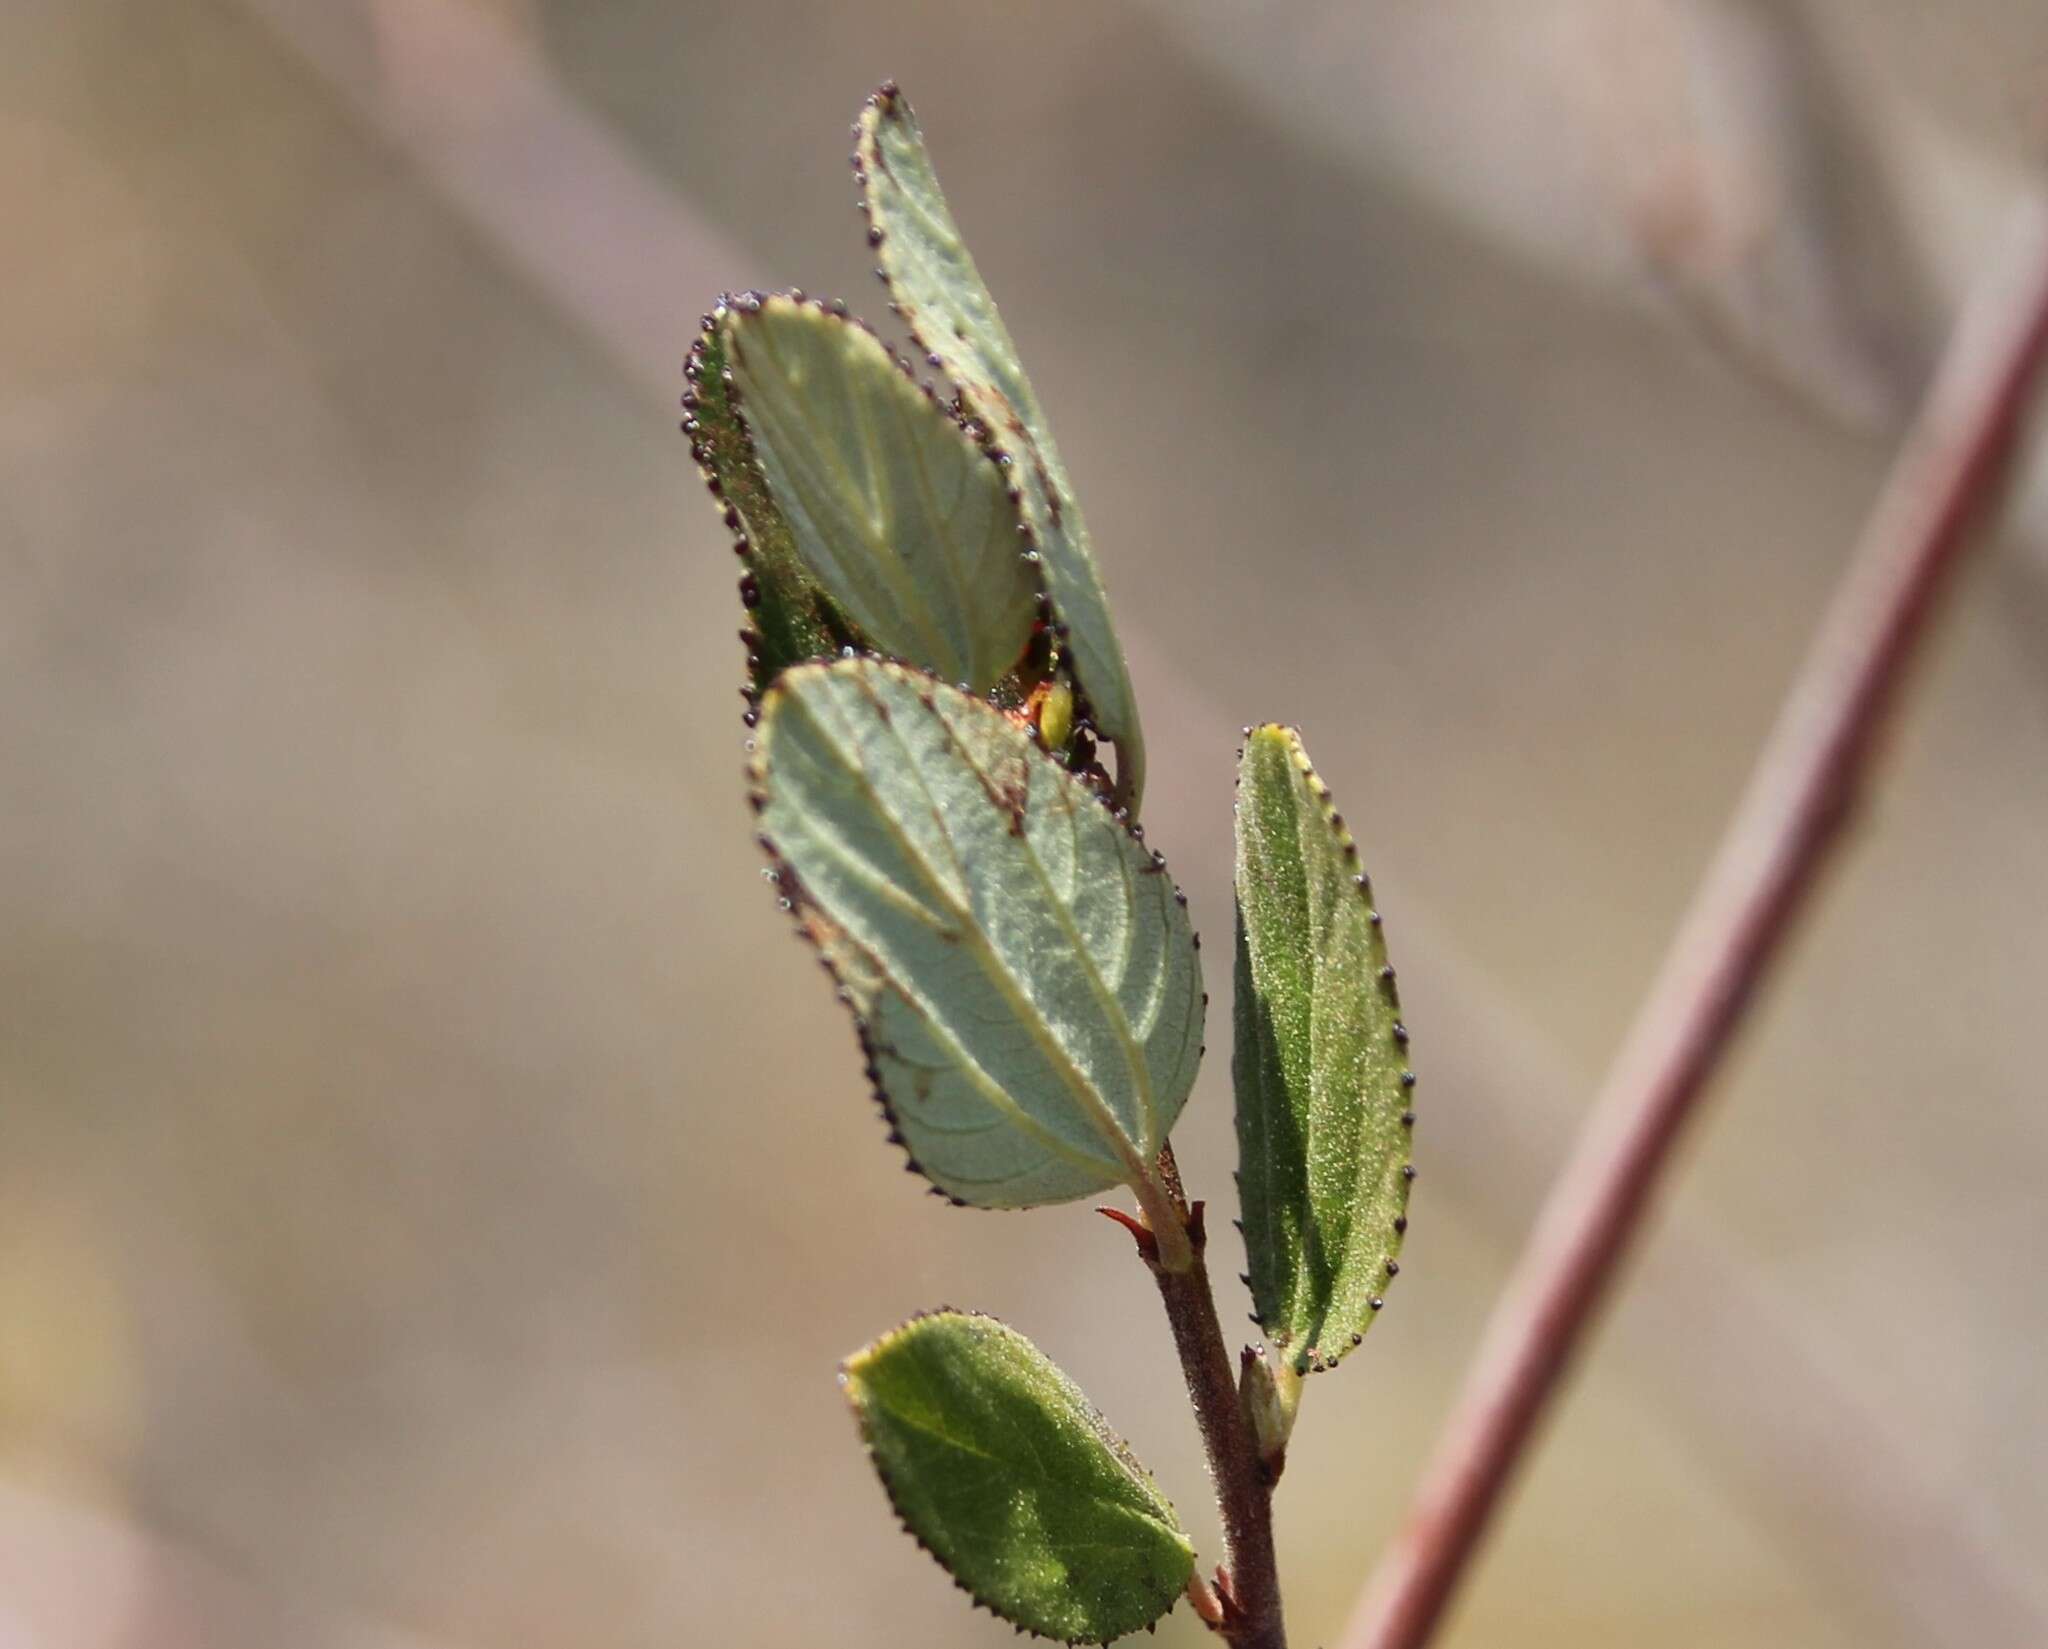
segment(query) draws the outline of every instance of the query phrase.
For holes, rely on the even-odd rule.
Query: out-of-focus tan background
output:
[[[832,1383],[836,1359],[909,1311],[945,1300],[1004,1315],[1076,1373],[1159,1473],[1213,1555],[1213,1514],[1155,1302],[1123,1239],[1084,1210],[968,1215],[916,1194],[864,1098],[846,1025],[763,889],[741,802],[734,567],[673,424],[695,314],[721,286],[803,284],[885,319],[852,214],[845,123],[885,73],[906,84],[1085,493],[1155,743],[1149,821],[1212,937],[1227,930],[1230,756],[1240,721],[1298,720],[1366,845],[1412,1009],[1424,1112],[1411,1249],[1368,1353],[1312,1386],[1279,1514],[1296,1641],[1327,1642],[1400,1506],[1500,1276],[1752,756],[1961,291],[2048,154],[2048,14],[2031,0],[1525,0],[830,4],[820,0],[14,0],[0,16],[0,1635],[4,1649],[638,1649],[703,1643],[874,1649],[1005,1642],[888,1520]],[[1951,613],[1861,835],[1757,1022],[1646,1251],[1446,1637],[1459,1646],[2001,1646],[2048,1642],[2043,1002],[2048,966],[2048,531],[2035,482]],[[1196,1194],[1228,1196],[1228,1060],[1212,1057],[1180,1136]]]

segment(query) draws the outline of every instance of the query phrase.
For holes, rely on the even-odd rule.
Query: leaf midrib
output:
[[[856,755],[807,701],[792,700],[817,730],[825,747],[867,793],[876,816],[937,899],[954,918],[963,937],[1065,1087],[1130,1176],[1143,1174],[1147,1167],[1105,1099],[1045,1023],[1006,961],[996,952],[968,909],[961,905],[881,801]],[[891,714],[883,723],[905,756],[904,769],[919,787],[958,869],[958,856],[950,829]],[[1076,947],[1101,1002],[1114,1011],[1111,1027],[1135,1075],[1143,1069],[1131,1045],[1128,1025],[1085,949],[1076,942]],[[1026,841],[1022,846],[1071,940],[1075,937],[1070,918],[1053,893],[1044,868]],[[934,717],[964,761],[985,779],[987,773],[968,755],[955,730],[917,698],[918,708]],[[1015,1101],[962,1050],[962,1063],[1015,1109]],[[1140,1094],[1148,1121],[1157,1129],[1156,1107],[1146,1072]],[[1081,1157],[1062,1141],[1062,1153],[1093,1168],[1101,1166],[1096,1159]],[[939,1023],[926,1011],[926,1020],[936,1028]]]
[[[914,1001],[886,968],[880,990],[893,992],[915,1010],[930,1034],[951,1051],[953,1058],[949,1068],[960,1070],[999,1116],[1068,1162],[1095,1175],[1118,1166],[1082,1152],[1028,1113],[964,1046],[956,1034]],[[896,905],[915,913],[915,919],[935,929],[944,927],[920,903],[866,864],[828,831],[810,830],[811,839],[842,862],[849,870]],[[948,1172],[948,1178],[962,1184],[1000,1184],[1025,1177],[1032,1169],[1017,1174],[984,1178]],[[962,1135],[970,1130],[931,1130]],[[901,844],[901,833],[891,830]],[[899,1063],[914,1063],[897,1056]],[[848,935],[849,943],[861,943]]]
[[[1005,1470],[1013,1476],[1042,1483],[1059,1490],[1072,1499],[1094,1506],[1169,1536],[1178,1547],[1186,1544],[1185,1532],[1152,1511],[1090,1489],[1077,1489],[1067,1480],[1045,1469],[1035,1459],[1028,1465],[1016,1457],[996,1454],[874,1399],[872,1386],[869,1387],[872,1412],[909,1431],[915,1432],[968,1457]],[[1069,1541],[1068,1545],[1088,1545],[1093,1543]]]
[[[1019,846],[1085,973],[1124,1058],[1146,1126],[1142,1155],[1149,1156],[1160,1142],[1152,1136],[1159,1132],[1160,1116],[1150,1072],[1122,999],[1111,990],[1075,922],[1071,904],[1060,897],[1027,829],[1018,835]],[[1128,919],[1134,924],[1138,918],[1136,895],[1122,841],[1117,842],[1113,856],[1120,870]],[[988,775],[977,763],[952,723],[934,709],[929,712],[937,719],[960,758],[984,778]],[[1077,833],[1079,816],[1069,797],[1068,820]],[[933,804],[942,831],[951,836]],[[977,923],[973,928],[977,939],[983,939]],[[1120,1123],[1115,1127],[1118,1138],[1124,1137]],[[1073,1074],[1087,1082],[1076,1068]],[[1101,1097],[1090,1081],[1090,1090]]]

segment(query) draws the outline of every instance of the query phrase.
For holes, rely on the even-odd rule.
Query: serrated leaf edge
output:
[[[1369,923],[1376,932],[1383,932],[1383,919],[1373,900],[1372,883],[1361,862],[1356,844],[1328,786],[1309,760],[1298,726],[1278,722],[1244,726],[1237,752],[1237,777],[1233,786],[1234,795],[1242,786],[1242,758],[1252,739],[1262,733],[1278,734],[1285,740],[1291,762],[1303,776],[1347,863],[1354,867],[1353,884],[1367,904]],[[1304,1347],[1287,1358],[1298,1375],[1331,1371],[1363,1341],[1362,1330],[1332,1350],[1320,1347]],[[1398,1256],[1404,1246],[1410,1190],[1417,1175],[1412,1159],[1402,1166],[1401,1210],[1394,1219],[1383,1291],[1399,1273]],[[1410,1139],[1417,1118],[1412,1098],[1418,1079],[1412,1064],[1404,1064],[1401,1079],[1411,1098],[1400,1120]],[[1284,1334],[1258,1312],[1255,1293],[1253,1319],[1281,1356],[1289,1353]],[[1383,965],[1379,980],[1397,1013],[1399,1008],[1398,978],[1390,962],[1385,962],[1382,940]],[[1395,1020],[1396,1042],[1405,1055],[1408,1044],[1405,1021]],[[1380,1315],[1385,1292],[1373,1296],[1371,1322]],[[1250,1290],[1249,1272],[1240,1278]]]
[[[968,1597],[972,1606],[1013,1627],[1019,1635],[1067,1645],[1069,1649],[1098,1642],[1105,1649],[1117,1640],[1068,1639],[1046,1634],[1003,1613],[972,1590],[901,1512],[897,1489],[874,1444],[865,1416],[850,1390],[857,1360],[878,1352],[922,1321],[947,1316],[969,1318],[990,1323],[1036,1347],[1034,1343],[999,1317],[979,1310],[942,1305],[918,1310],[839,1362],[836,1379],[852,1413],[863,1448],[900,1527],[958,1590]],[[1149,1483],[1174,1516],[1177,1532],[1193,1554],[1193,1543],[1180,1523],[1177,1506],[1158,1486],[1156,1477],[1139,1462],[1124,1438],[1064,1370],[1047,1358],[1081,1397],[1110,1439],[1109,1446],[1123,1465]],[[1179,1606],[1182,1594],[1176,1594],[1165,1609],[1143,1629],[1149,1634]]]
[[[743,568],[737,587],[743,611],[751,614],[762,602],[760,579],[765,566],[738,505],[728,496],[725,481],[716,468],[700,422],[703,377],[709,362],[709,348],[721,316],[742,298],[759,298],[763,295],[725,293],[700,318],[700,326],[684,360],[681,429],[690,442],[690,451],[701,481],[730,536]],[[767,685],[761,653],[765,636],[749,621],[738,633],[746,652],[743,723],[750,728],[757,723],[760,696]],[[720,390],[728,413],[747,444],[746,462],[760,491],[774,504],[774,494],[756,456],[733,374],[728,364],[720,373]],[[819,618],[820,628],[839,631],[844,644],[860,645],[864,638],[798,564],[789,570],[805,598],[827,609]],[[840,319],[850,319],[845,303],[811,300]],[[801,289],[782,294],[798,304],[807,301]]]
[[[809,897],[798,874],[764,829],[754,832],[754,841],[769,862],[768,880],[778,891],[778,907],[791,918],[797,936],[812,948],[821,969],[833,983],[835,999],[847,1009],[863,1061],[862,1074],[887,1128],[887,1141],[903,1152],[905,1170],[925,1180],[927,1193],[956,1207],[995,1213],[1029,1212],[1033,1206],[1012,1209],[972,1203],[941,1188],[917,1159],[903,1135],[900,1122],[881,1080],[870,1028],[860,1014],[854,995],[826,950],[824,941],[806,918],[813,911],[822,922],[833,923],[829,913]],[[1168,878],[1176,905],[1188,909],[1188,896],[1166,868],[1165,854],[1146,845],[1144,828],[1100,789],[1083,782],[1082,786],[1136,844],[1148,852],[1155,867]],[[746,740],[745,792],[748,808],[758,816],[768,803],[755,739]],[[931,671],[869,651],[855,656],[935,685],[957,691]],[[1201,951],[1201,935],[1190,921],[1189,932],[1192,949]],[[1200,1000],[1204,1025],[1211,996],[1205,985]],[[1198,1046],[1197,1061],[1207,1057],[1205,1043]]]
[[[899,110],[915,119],[895,80],[885,80],[866,100],[851,129],[853,148],[848,158],[860,191],[855,202],[867,225],[866,243],[877,250],[886,242],[886,232],[874,220],[863,147],[870,139],[865,127],[870,110],[879,118],[894,118]],[[1126,737],[1103,733],[1118,749],[1117,791],[1120,798],[1134,810],[1142,801],[1145,775],[1145,747],[1127,664],[1116,667],[1130,711],[1130,728]],[[997,445],[994,431],[968,408],[960,385],[950,380],[952,410],[964,428],[1007,468],[1016,456]],[[944,360],[897,299],[890,297],[887,308],[924,352],[927,365],[944,372]],[[1020,532],[1027,541],[1026,559],[1040,569],[1042,589],[1044,554],[1018,489],[1013,489],[1013,501],[1020,509]],[[1046,456],[1028,431],[1020,431],[1042,476],[1055,522],[1060,516],[1060,497],[1046,470]],[[1070,664],[1078,701],[1078,725],[1100,733],[1088,692],[1088,684]],[[1071,630],[1047,589],[1046,598],[1054,633],[1062,651],[1071,655]],[[878,263],[872,271],[884,289],[893,291],[893,279],[884,265]],[[1081,557],[1093,567],[1093,554],[1083,532]],[[1014,341],[1004,340],[1014,356]],[[1043,408],[1034,408],[1043,424]],[[1098,568],[1091,575],[1101,584]]]
[[[965,415],[956,390],[949,399],[941,396],[937,381],[919,378],[911,361],[891,345],[868,320],[851,312],[845,301],[809,297],[801,288],[776,291],[749,290],[722,295],[705,319],[707,327],[727,324],[727,316],[749,317],[779,304],[805,307],[865,334],[902,377],[961,438],[966,445],[996,469],[1022,546],[1018,555],[1027,568],[1036,594],[1038,620],[1050,626],[1057,641],[1065,640],[1065,629],[1056,619],[1044,579],[1042,558],[1023,516],[1021,489],[1012,476],[1013,458],[995,446],[987,431]],[[725,387],[730,407],[752,450],[753,434],[748,427],[744,393],[730,375]],[[813,576],[810,581],[829,604],[833,600]],[[771,499],[775,488],[762,477]],[[850,618],[843,619],[849,628],[857,628]],[[741,598],[746,599],[745,578]]]

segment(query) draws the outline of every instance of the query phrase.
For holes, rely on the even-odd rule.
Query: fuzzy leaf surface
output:
[[[752,596],[750,627],[756,639],[750,660],[749,685],[758,694],[786,666],[808,659],[836,655],[844,645],[863,645],[863,639],[805,571],[789,524],[775,501],[738,412],[726,373],[729,365],[727,342],[714,317],[690,352],[689,430],[701,473],[741,539]]]
[[[1185,1100],[1199,1063],[1204,1000],[1197,949],[1184,905],[1163,864],[1083,784],[1045,753],[1016,719],[902,665],[857,658],[787,671],[764,701],[753,766],[761,830],[798,920],[836,975],[859,1028],[878,1095],[918,1169],[950,1197],[984,1207],[1023,1207],[1075,1198],[1145,1178]]]
[[[983,693],[1018,662],[1037,622],[1038,586],[1018,535],[1019,515],[999,468],[858,323],[788,296],[735,300],[714,317],[730,360],[741,418],[804,572],[862,629],[872,647]]]
[[[1255,1308],[1270,1342],[1302,1368],[1334,1365],[1371,1325],[1405,1229],[1413,1097],[1398,997],[1373,904],[1353,843],[1293,729],[1266,725],[1251,731],[1241,756],[1236,807],[1237,926],[1234,1061],[1243,1222]]]
[[[976,1600],[1016,1626],[1066,1642],[1104,1643],[1148,1625],[1172,1608],[1193,1570],[1194,1553],[1171,1504],[1074,1383],[1024,1337],[988,1317],[944,1311],[914,1319],[856,1354],[842,1368],[842,1382],[889,1498],[910,1531]]]
[[[1071,668],[1092,709],[1095,728],[1117,744],[1119,796],[1135,811],[1143,790],[1144,748],[1136,701],[1086,526],[1047,421],[1013,344],[945,200],[910,105],[894,88],[884,88],[861,111],[856,154],[876,251],[899,311],[921,347],[938,360],[959,391],[963,406],[1010,456],[1025,518],[1043,560],[1042,574],[1057,617],[1068,627]]]

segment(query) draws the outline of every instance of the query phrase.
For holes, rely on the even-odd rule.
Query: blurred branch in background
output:
[[[1430,1640],[1589,1324],[1641,1226],[1671,1154],[1864,796],[1872,754],[1954,569],[1998,502],[1998,487],[2048,349],[2048,214],[2032,203],[2015,226],[2014,247],[1970,304],[1743,800],[1495,1312],[1403,1531],[1381,1563],[1348,1635],[1357,1649],[1418,1649]]]
[[[1942,9],[1940,22],[1908,22],[1899,8],[1811,0],[1477,0],[1420,8],[1388,0],[1300,6],[1277,0],[1146,0],[1175,34],[1271,116],[1364,171],[1393,176],[1516,255],[1623,301],[1656,301],[1723,355],[1853,428],[1895,428],[1907,413],[1971,279],[2048,145],[2040,109],[2048,104],[2048,13],[2012,0],[1984,0]],[[2033,620],[2048,600],[2048,462],[2023,479],[2014,510]],[[1933,43],[1939,40],[1977,76],[1967,120]]]
[[[636,156],[553,79],[541,57],[525,7],[477,5],[468,0],[363,0],[357,5],[319,0],[241,0],[246,10],[304,59],[342,104],[400,149],[460,216],[486,235],[499,257],[553,301],[614,367],[670,405],[679,393],[680,344],[696,314],[747,265],[737,248],[672,194]]]
[[[1671,292],[1676,310],[1739,360],[1851,425],[1887,427],[1904,418],[1931,362],[1944,311],[1919,267],[1889,176],[1860,129],[1859,115],[1839,72],[1802,13],[1762,0],[1685,0],[1668,6],[1608,5],[1589,20],[1587,48],[1576,56],[1598,156],[1645,272]]]
[[[1704,334],[1837,416],[1865,425],[1902,416],[1929,360],[1940,322],[1898,221],[1887,178],[1858,134],[1835,68],[1798,12],[1745,0],[1572,0],[1536,6],[1489,0],[1420,9],[1399,5],[1197,4],[1163,7],[1186,40],[1313,141],[1337,146],[1363,167],[1392,172],[1511,251],[1582,282],[1640,301],[1662,293]]]
[[[334,93],[427,176],[455,210],[625,377],[666,407],[673,402],[681,345],[696,307],[752,264],[553,79],[512,9],[487,10],[455,0],[389,0],[354,8],[303,0],[241,0],[246,10],[294,48]],[[1712,1228],[1679,1212],[1644,1267],[1644,1295],[1619,1330],[1642,1376],[1703,1435],[1702,1447],[1746,1493],[1759,1519],[1828,1567],[1879,1638],[1907,1643],[1938,1633],[1980,1642],[2030,1641],[2048,1625],[2026,1561],[2002,1548],[1968,1491],[1928,1464],[1862,1380],[1775,1299]],[[1431,1167],[1505,1243],[1520,1230],[1540,1173],[1555,1159],[1579,1083],[1435,932],[1426,912],[1409,909],[1402,936],[1412,971],[1445,977],[1471,1034],[1443,1047],[1437,1076],[1461,1096],[1433,1116],[1443,1143]],[[1242,719],[1213,706],[1170,648],[1145,645],[1141,625],[1132,637],[1136,668],[1220,749]],[[1889,405],[1897,356],[1875,348],[1861,355],[1850,327],[1843,403]],[[1550,214],[1559,203],[1496,173],[1534,208],[1527,224],[1568,244],[1604,246],[1621,268],[1626,244]],[[1711,290],[1717,238],[1686,232],[1664,254]],[[1527,68],[1510,28],[1500,67]],[[1462,72],[1422,77],[1438,92],[1467,83]],[[1750,262],[1743,291],[1774,288]],[[1298,38],[1267,18],[1266,44]],[[1354,109],[1376,103],[1353,83],[1345,95]],[[1481,33],[1469,8],[1442,16],[1466,18],[1471,45]],[[1813,253],[1820,270],[1839,269],[1831,254]],[[1219,22],[1215,42],[1236,37]]]

